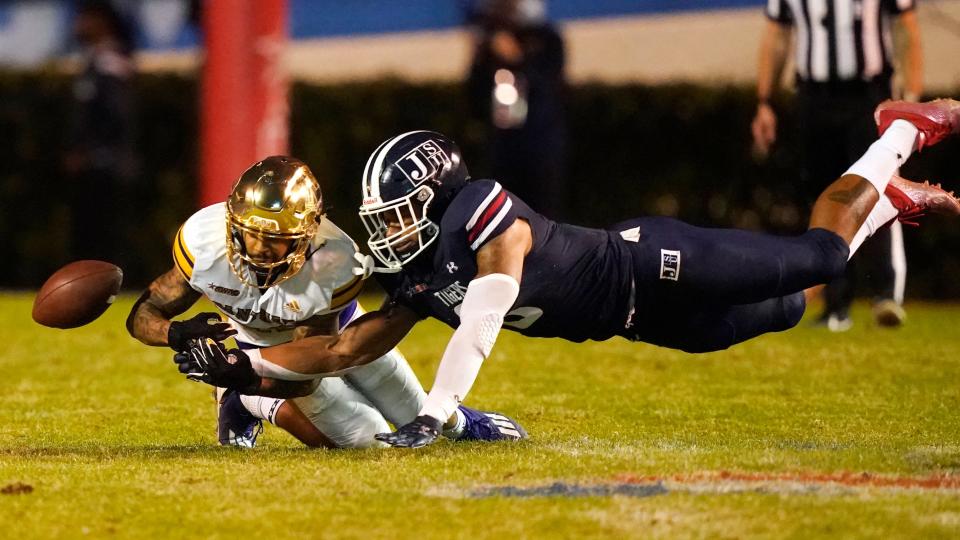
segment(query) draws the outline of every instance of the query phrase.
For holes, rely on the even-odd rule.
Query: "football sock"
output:
[[[856,233],[849,246],[849,260],[866,239],[874,234],[877,230],[890,223],[899,213],[890,200],[885,194],[881,193],[880,198]]]
[[[254,416],[261,419],[266,420],[270,423],[275,425],[275,417],[278,410],[285,400],[281,399],[256,396],[240,395],[241,402],[248,411]]]
[[[458,407],[455,411],[455,423],[451,428],[444,427],[442,432],[443,436],[451,440],[456,440],[462,435],[466,426],[466,417]]]
[[[916,127],[904,120],[895,120],[880,138],[871,145],[863,156],[846,171],[843,175],[856,175],[868,180],[877,190],[882,195],[890,179],[907,160],[916,147],[919,132]]]

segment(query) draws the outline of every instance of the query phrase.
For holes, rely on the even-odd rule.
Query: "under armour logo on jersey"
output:
[[[455,262],[451,261],[447,263],[446,267],[449,273],[451,273],[451,274],[455,272],[459,269]]]
[[[285,309],[292,311],[292,312],[297,313],[301,312],[301,308],[299,304],[296,300],[294,300],[284,305]]]
[[[678,281],[679,277],[681,257],[680,251],[661,249],[660,280],[669,280]]]

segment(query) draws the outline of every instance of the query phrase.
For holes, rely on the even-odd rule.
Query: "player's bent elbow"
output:
[[[151,344],[146,341],[145,337],[138,327],[136,320],[140,311],[150,296],[149,288],[141,294],[132,306],[125,323],[126,330],[130,336],[148,345]]]

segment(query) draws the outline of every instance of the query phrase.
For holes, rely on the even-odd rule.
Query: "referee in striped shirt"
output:
[[[914,0],[767,0],[767,22],[759,53],[758,85],[758,107],[752,126],[755,149],[764,156],[776,139],[777,116],[769,101],[776,83],[780,78],[791,41],[792,30],[796,28],[795,59],[800,136],[803,149],[804,191],[810,203],[822,189],[862,154],[877,136],[872,111],[882,101],[891,97],[892,86],[894,42],[891,29],[894,23],[902,30],[901,62],[904,99],[917,99],[922,91],[922,55]],[[862,264],[866,263],[877,293],[874,314],[878,323],[884,326],[900,326],[905,316],[902,307],[906,265],[899,222],[877,233],[858,254]],[[844,331],[850,327],[849,308],[853,298],[853,265],[849,265],[847,275],[824,288],[826,308],[821,320],[831,331]]]

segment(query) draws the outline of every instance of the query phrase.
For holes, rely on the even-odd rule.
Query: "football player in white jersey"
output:
[[[154,281],[133,306],[126,325],[132,336],[149,345],[168,345],[181,355],[199,339],[223,340],[234,334],[240,349],[255,349],[316,335],[333,335],[363,312],[356,302],[367,274],[354,242],[323,215],[319,184],[305,163],[290,157],[274,156],[257,163],[241,175],[227,202],[209,206],[191,216],[176,235],[173,247],[174,267]],[[414,420],[425,399],[424,391],[403,356],[395,348],[372,363],[336,377],[294,377],[295,381],[265,378],[254,396],[218,389],[218,439],[222,445],[254,446],[263,418],[284,429],[309,446],[340,447],[364,447],[378,445],[373,436],[385,430],[388,421],[398,427]],[[523,438],[523,429],[500,415],[461,408],[448,420],[446,434],[453,439],[493,440]],[[216,313],[202,313],[186,321],[171,321],[203,296],[207,297],[232,323],[224,323]]]

